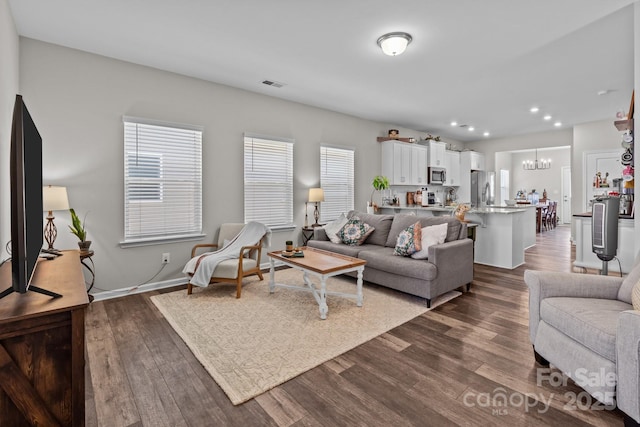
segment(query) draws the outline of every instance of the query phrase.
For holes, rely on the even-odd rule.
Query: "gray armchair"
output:
[[[607,405],[615,405],[625,413],[625,425],[640,425],[640,323],[640,311],[634,311],[631,299],[632,288],[640,279],[640,254],[627,278],[608,276],[526,270],[524,278],[529,290],[529,328],[536,361],[543,366],[553,365],[573,380],[596,399]]]

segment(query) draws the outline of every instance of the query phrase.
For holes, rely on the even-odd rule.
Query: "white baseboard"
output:
[[[150,283],[143,285],[106,291],[101,292],[91,295],[94,297],[94,301],[98,301],[105,300],[136,294],[157,290],[180,285],[186,285],[187,281],[187,277],[183,277],[179,278],[163,281]],[[262,263],[260,267],[264,272],[268,272],[271,264],[267,263]],[[275,266],[277,267],[283,265],[282,263],[276,261]]]

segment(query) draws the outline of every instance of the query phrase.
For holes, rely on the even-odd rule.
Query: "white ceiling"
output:
[[[633,0],[329,0],[321,1],[287,0],[8,0],[19,35],[298,102],[464,141],[482,140],[482,131],[489,130],[491,138],[553,129],[553,121],[560,120],[564,126],[615,117],[616,110],[628,110],[633,84]],[[382,54],[375,42],[380,35],[394,31],[410,32],[414,39],[404,54],[393,58]],[[474,133],[448,124],[453,120],[475,127]],[[264,79],[285,83],[281,89],[261,84]],[[528,111],[534,104],[542,109],[536,116]],[[543,112],[554,116],[551,122],[542,121]],[[596,94],[603,89],[612,91],[604,96]]]

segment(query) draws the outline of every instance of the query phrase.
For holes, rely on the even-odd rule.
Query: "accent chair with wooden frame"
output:
[[[254,245],[244,246],[241,248],[239,258],[224,260],[217,265],[210,280],[210,283],[227,283],[236,284],[236,298],[240,298],[241,294],[243,278],[253,275],[257,275],[263,281],[263,277],[260,267],[260,262],[263,238]],[[215,244],[198,244],[192,247],[191,258],[195,257],[199,249],[206,248],[216,250],[225,246],[225,241],[228,242],[238,235],[245,225],[242,223],[223,223],[220,228],[217,243]],[[187,287],[188,295],[192,294],[193,285],[188,282]]]

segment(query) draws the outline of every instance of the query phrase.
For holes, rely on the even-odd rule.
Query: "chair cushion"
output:
[[[636,284],[634,286],[632,290],[632,303],[634,310],[640,310],[640,280],[638,280]]]
[[[543,299],[540,305],[540,318],[554,328],[601,356],[615,363],[616,357],[615,347],[617,323],[619,315],[623,311],[632,309],[632,305],[616,300],[592,298],[554,297]]]
[[[216,278],[225,278],[234,279],[238,277],[238,259],[230,259],[222,261],[217,265],[212,274],[212,277]],[[257,265],[257,260],[250,258],[243,258],[243,270],[247,270],[255,268]]]
[[[640,252],[634,261],[634,265],[630,273],[626,276],[621,285],[618,294],[618,299],[622,301],[632,304],[631,294],[633,288],[640,278]]]

